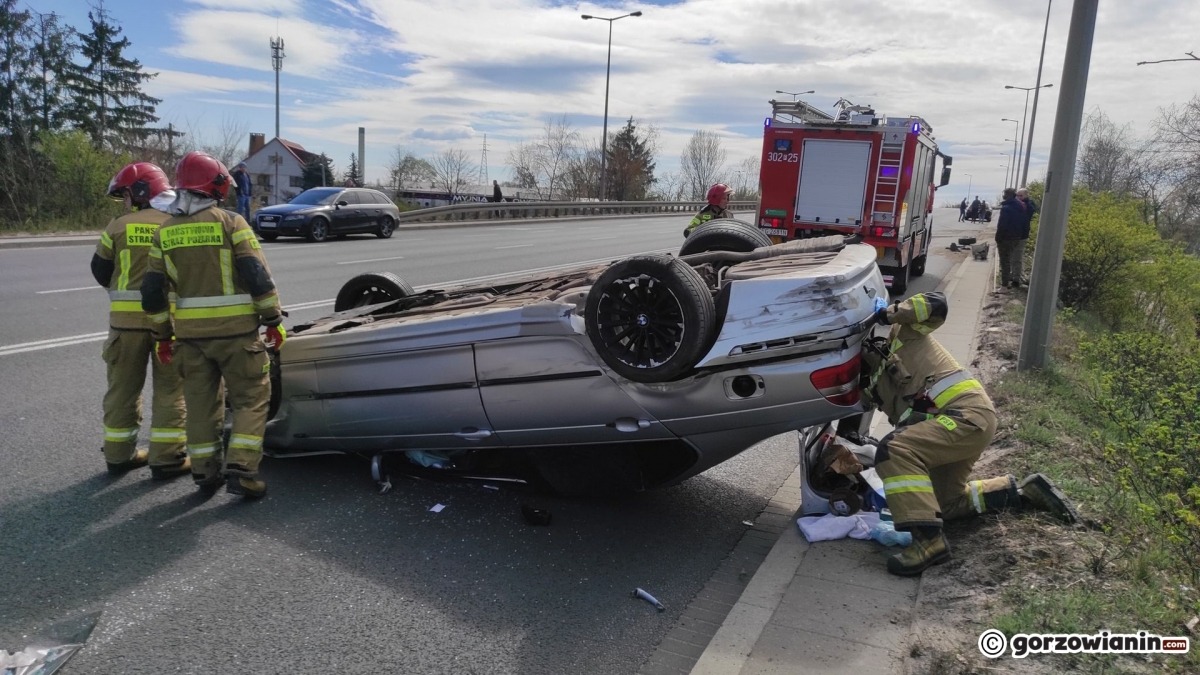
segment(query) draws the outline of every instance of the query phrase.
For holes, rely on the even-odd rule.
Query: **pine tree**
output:
[[[607,182],[607,199],[619,201],[638,201],[646,199],[650,185],[655,181],[654,174],[655,164],[650,137],[640,137],[632,116],[610,143],[606,160]]]
[[[24,85],[28,78],[29,42],[31,36],[30,15],[29,11],[16,11],[17,0],[1,0],[0,5],[0,133],[6,138],[11,138],[27,130],[25,122],[28,112],[28,96]]]
[[[36,14],[32,32],[33,43],[30,56],[33,77],[29,84],[32,103],[37,115],[35,126],[38,130],[57,130],[63,127],[66,102],[66,80],[72,64],[72,56],[78,48],[73,28],[61,26],[57,13]]]
[[[362,186],[361,173],[358,163],[357,157],[355,153],[351,153],[349,166],[343,175],[343,179],[353,186]]]
[[[304,166],[302,177],[302,189],[307,190],[315,187],[328,186],[334,182],[335,170],[331,160],[328,156],[322,154],[315,159]]]
[[[144,73],[139,60],[126,58],[122,52],[130,45],[129,39],[121,36],[121,28],[110,21],[101,5],[88,14],[92,32],[80,35],[80,51],[85,63],[72,65],[66,82],[73,99],[67,114],[74,126],[84,131],[98,144],[120,144],[130,140],[144,138],[148,132],[145,128],[158,120],[154,107],[162,101],[140,91],[142,83],[154,77],[157,73]]]

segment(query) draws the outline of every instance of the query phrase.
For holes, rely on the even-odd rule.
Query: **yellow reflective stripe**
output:
[[[114,301],[110,303],[110,311],[116,312],[135,313],[141,314],[143,310],[140,300],[136,301]]]
[[[252,303],[251,296],[247,294],[238,294],[236,295],[208,296],[201,296],[178,299],[176,303],[178,307],[188,309],[195,308],[229,306],[238,305],[245,305],[250,306]]]
[[[968,483],[970,496],[973,507],[978,514],[982,514],[986,511],[986,506],[982,498],[981,492],[982,488],[982,481],[971,481]]]
[[[105,440],[111,442],[123,442],[135,440],[138,434],[138,427],[128,428],[116,428],[104,427],[105,431]]]
[[[182,442],[186,440],[186,434],[184,429],[180,428],[151,428],[150,439],[153,442]]]
[[[176,318],[181,320],[220,318],[238,316],[251,315],[255,315],[257,312],[252,305],[239,305],[237,306],[198,308],[185,309],[177,307],[175,314]]]
[[[232,295],[236,292],[233,283],[233,274],[232,251],[229,249],[224,249],[220,251],[220,258],[222,289],[225,295]]]
[[[164,260],[167,273],[168,276],[173,282],[178,280],[178,272],[176,266],[170,258],[165,258]]]
[[[913,330],[923,335],[927,335],[932,332],[937,328],[934,326],[930,326],[926,324],[920,323],[910,324],[910,326]]]
[[[904,493],[926,493],[933,494],[934,490],[931,486],[927,487],[923,486],[909,486],[907,487],[885,487],[885,496],[889,496]]]
[[[929,308],[925,298],[923,295],[916,295],[909,299],[911,299],[915,314],[918,322],[924,322],[929,318],[930,314]]]
[[[111,236],[107,232],[103,232],[100,238],[100,242],[103,247],[110,250],[112,249],[113,243]]]
[[[218,443],[209,443],[211,444],[188,445],[187,450],[188,454],[194,459],[201,459],[213,456],[218,450]]]
[[[959,395],[968,391],[975,390],[983,390],[981,383],[977,380],[972,378],[953,385],[933,399],[936,407],[940,408],[944,407],[951,401]]]
[[[130,268],[131,268],[131,252],[127,249],[122,249],[119,254],[119,267],[120,271],[117,282],[117,289],[124,290],[128,288]]]
[[[258,242],[255,233],[249,229],[245,229],[243,230],[238,230],[234,232],[231,238],[232,244],[235,245],[239,244],[249,239]]]
[[[163,324],[167,323],[170,319],[170,315],[169,311],[164,311],[159,313],[151,314],[148,317],[151,322],[157,324]]]
[[[259,310],[271,308],[278,306],[278,296],[272,293],[271,295],[261,299],[255,300],[253,303],[254,307]]]
[[[229,444],[230,449],[236,448],[257,451],[261,451],[263,440],[262,436],[258,436],[243,434],[231,434]]]
[[[894,485],[906,484],[919,485],[925,485],[932,486],[931,480],[928,476],[920,474],[906,474],[885,478],[883,481],[885,488]]]
[[[152,246],[149,251],[148,254],[151,258],[155,258],[159,259],[163,258],[162,251],[159,247]]]

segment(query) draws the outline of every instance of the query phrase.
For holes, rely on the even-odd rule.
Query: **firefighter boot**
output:
[[[122,462],[106,462],[108,471],[111,474],[117,475],[125,473],[133,469],[147,465],[149,460],[149,450],[142,448],[137,448],[134,452],[131,458]]]
[[[1023,508],[1033,510],[1044,511],[1066,524],[1072,524],[1079,520],[1078,515],[1070,501],[1051,481],[1042,474],[1036,473],[1030,475],[1020,482],[1018,486]]]
[[[1011,510],[1020,510],[1023,504],[1015,475],[1005,475],[1006,483],[1002,486],[998,486],[989,488],[988,483],[997,483],[999,479],[989,479],[985,481],[978,481],[978,488],[981,492],[981,498],[983,510],[978,513],[993,512]],[[969,487],[976,487],[969,483]]]
[[[151,465],[151,480],[169,480],[190,473],[191,469],[191,465],[190,458],[185,454],[181,457],[177,458],[173,463],[157,464]]]
[[[919,526],[913,528],[913,543],[899,553],[889,557],[887,563],[887,568],[890,573],[901,576],[917,576],[930,566],[942,563],[950,559],[950,549],[940,527]]]
[[[252,471],[243,465],[229,464],[225,468],[226,482],[226,489],[228,493],[241,496],[247,499],[259,499],[266,495],[267,484],[257,476],[257,471]]]

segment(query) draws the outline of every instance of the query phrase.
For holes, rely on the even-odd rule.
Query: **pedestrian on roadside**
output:
[[[248,223],[250,220],[250,206],[252,190],[252,182],[249,175],[246,170],[246,166],[244,162],[238,164],[232,174],[236,184],[237,211]]]
[[[278,349],[286,339],[279,298],[256,236],[242,217],[219,208],[233,180],[223,163],[202,152],[191,152],[176,166],[176,199],[166,208],[171,215],[154,234],[149,269],[141,285],[142,308],[149,316],[157,344],[155,350],[162,363],[178,362],[188,411],[187,446],[193,479],[202,492],[212,494],[225,479],[228,492],[250,498],[264,497],[267,485],[259,476],[263,438],[268,413],[270,392],[268,349]],[[227,450],[221,436],[225,409],[222,380],[232,409],[232,429]],[[168,310],[168,273],[177,298],[173,316]],[[259,326],[266,326],[265,338],[259,338]]]
[[[493,180],[493,197],[492,202],[499,203],[503,201],[503,196],[501,188],[499,185],[497,180]]]
[[[690,222],[684,231],[685,239],[699,226],[711,220],[718,219],[732,218],[732,212],[727,208],[734,189],[723,183],[717,183],[709,188],[706,197],[707,203]]]
[[[998,423],[993,403],[981,384],[930,334],[946,322],[949,307],[943,293],[931,292],[914,296],[876,311],[877,323],[891,326],[888,337],[871,338],[864,343],[863,392],[870,404],[884,412],[895,429],[878,442],[875,470],[883,482],[885,497],[897,531],[911,531],[913,543],[886,561],[889,573],[910,577],[950,558],[950,549],[942,530],[942,522],[1003,510],[1042,510],[1069,524],[1078,519],[1071,504],[1045,476],[1035,472],[1019,482],[1011,475],[968,481],[972,468],[992,439]]]
[[[1025,209],[1026,216],[1031,225],[1032,218],[1039,212],[1039,206],[1029,195],[1027,188],[1019,188],[1016,192],[1017,199],[1022,202]]]
[[[960,216],[959,214],[959,222],[964,222],[966,218],[966,212],[968,205],[965,196],[959,205]]]
[[[1006,188],[1003,194],[995,238],[997,245],[1002,287],[1018,289],[1023,279],[1023,261],[1025,245],[1029,235],[1031,216],[1027,213],[1028,209],[1016,196],[1017,191],[1012,188]]]
[[[190,468],[185,445],[185,410],[182,385],[176,367],[153,360],[154,344],[150,323],[140,307],[140,285],[148,268],[153,236],[168,215],[151,207],[151,200],[161,196],[170,197],[170,183],[161,168],[150,162],[135,162],[125,166],[111,179],[107,191],[109,198],[121,200],[130,211],[112,220],[102,233],[91,261],[91,271],[96,281],[108,290],[110,330],[102,351],[107,371],[107,390],[103,400],[104,443],[103,452],[110,473],[120,473],[149,464],[152,479],[165,480],[188,473]],[[151,420],[148,449],[136,447],[142,420],[142,392],[145,384],[148,362],[151,366],[152,387]]]

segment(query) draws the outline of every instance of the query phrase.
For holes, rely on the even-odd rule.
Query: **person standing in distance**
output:
[[[252,191],[252,183],[249,175],[246,170],[246,166],[244,162],[238,164],[232,175],[236,182],[237,211],[248,223],[250,220],[250,206]]]
[[[107,390],[103,400],[104,439],[103,450],[109,473],[120,473],[149,464],[152,479],[165,480],[185,474],[190,470],[185,443],[185,411],[181,381],[176,367],[153,360],[154,344],[150,323],[140,307],[140,285],[147,270],[153,236],[168,215],[151,207],[151,200],[172,197],[169,180],[160,167],[150,162],[136,162],[124,166],[111,180],[106,192],[109,197],[123,202],[131,211],[112,220],[101,235],[91,262],[91,271],[96,282],[108,290],[110,331],[102,352],[107,369]],[[142,395],[149,361],[152,365],[152,406],[149,449],[137,448],[137,439],[142,420]]]
[[[229,492],[253,499],[265,496],[267,485],[258,475],[270,396],[268,348],[278,349],[286,338],[278,295],[257,238],[244,219],[219,207],[234,180],[222,162],[202,152],[192,152],[182,158],[176,168],[176,198],[167,209],[170,216],[154,235],[150,253],[150,267],[142,283],[142,308],[150,317],[157,343],[156,352],[164,364],[177,360],[184,383],[184,396],[188,407],[187,440],[193,478],[202,492],[213,493],[224,479]],[[232,407],[232,432],[226,449],[220,435],[224,412],[223,379]],[[174,316],[168,311],[168,277],[178,296]],[[265,339],[259,336],[259,326],[266,326]]]

